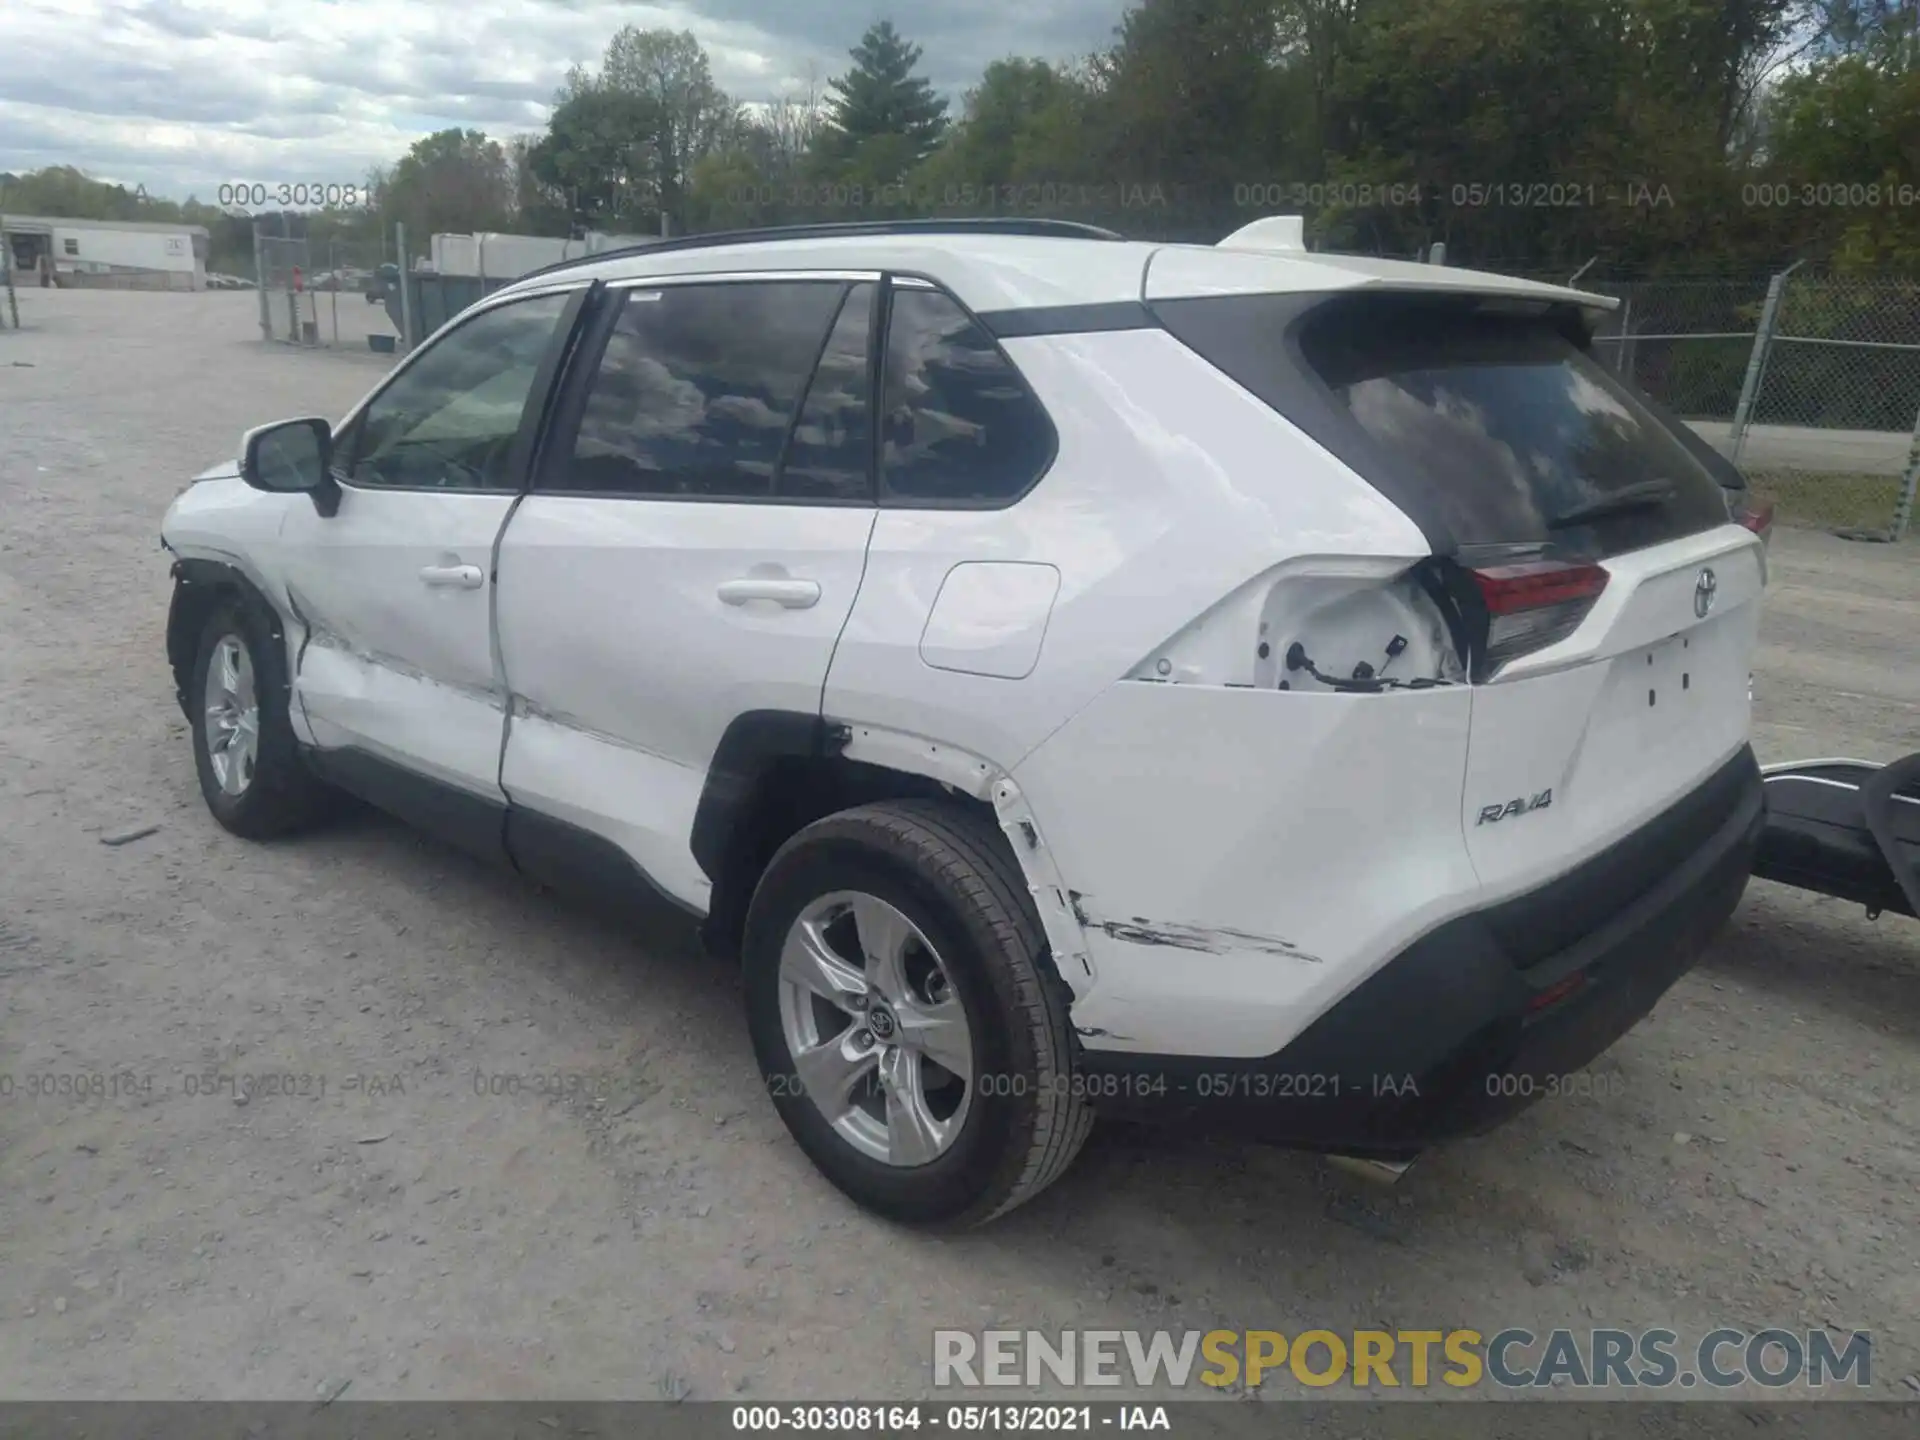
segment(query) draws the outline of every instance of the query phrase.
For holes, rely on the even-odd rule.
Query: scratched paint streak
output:
[[[548,709],[522,695],[514,695],[512,713],[525,718],[538,720],[575,733],[590,739],[686,769],[686,765],[682,762],[638,744],[630,739],[595,728],[568,714]]]
[[[1207,953],[1221,953],[1234,949],[1249,950],[1313,964],[1321,964],[1321,958],[1284,939],[1225,927],[1210,927],[1152,920],[1137,916],[1122,920],[1102,919],[1090,913],[1081,892],[1069,892],[1069,900],[1075,915],[1083,927],[1098,930],[1116,940],[1134,944],[1157,946]]]
[[[314,647],[345,655],[370,667],[478,700],[492,709],[504,710],[504,699],[490,688],[449,681],[426,672],[401,658],[356,644],[330,626],[315,611],[310,601],[288,586],[288,602],[306,632],[295,665],[303,666],[307,650]]]

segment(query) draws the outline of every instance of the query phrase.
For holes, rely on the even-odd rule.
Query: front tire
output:
[[[288,715],[289,694],[284,649],[255,606],[235,599],[217,604],[202,629],[188,693],[196,768],[203,797],[214,818],[228,831],[249,839],[269,839],[312,826],[329,811],[332,794],[302,761]]]
[[[991,822],[938,802],[900,800],[850,809],[810,825],[782,846],[762,876],[749,908],[742,952],[749,1023],[757,1060],[775,1105],[800,1148],[837,1187],[869,1210],[903,1223],[958,1228],[984,1224],[1031,1198],[1064,1173],[1088,1136],[1093,1113],[1074,1085],[1065,993],[1045,960],[1045,942],[1012,856]]]

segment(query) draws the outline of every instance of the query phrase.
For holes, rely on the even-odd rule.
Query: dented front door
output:
[[[296,511],[288,520],[285,574],[290,605],[305,633],[298,650],[294,692],[319,749],[354,749],[498,802],[498,769],[504,713],[494,665],[490,612],[492,549],[513,502],[514,495],[364,490],[344,486],[339,511],[330,518]]]
[[[493,638],[494,549],[524,482],[535,434],[569,330],[578,322],[586,292],[579,287],[476,306],[408,360],[342,429],[334,458],[340,493],[336,513],[296,505],[281,532],[289,606],[303,631],[295,666],[295,696],[320,750],[353,750],[498,804],[505,687]]]

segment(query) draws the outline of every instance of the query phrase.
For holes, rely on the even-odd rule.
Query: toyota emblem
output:
[[[1699,573],[1694,591],[1693,609],[1696,617],[1702,619],[1706,618],[1714,605],[1717,588],[1717,581],[1714,571],[1710,568],[1702,568]]]

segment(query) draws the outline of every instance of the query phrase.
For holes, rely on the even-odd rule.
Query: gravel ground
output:
[[[933,1326],[1302,1328],[1665,1325],[1692,1336],[1725,1324],[1872,1328],[1876,1392],[1909,1400],[1920,1361],[1920,925],[1757,883],[1706,960],[1595,1068],[1606,1098],[1545,1101],[1500,1133],[1432,1155],[1392,1191],[1376,1191],[1287,1152],[1102,1131],[1066,1181],[995,1228],[960,1239],[925,1238],[868,1221],[814,1175],[758,1091],[732,976],[672,928],[639,934],[573,910],[370,815],[313,838],[263,848],[227,836],[205,814],[162,652],[168,581],[156,524],[186,476],[223,455],[246,424],[302,413],[338,414],[382,373],[377,357],[264,347],[253,296],[23,291],[24,333],[0,332],[0,991],[0,1396],[285,1398],[351,1384],[350,1397],[902,1397],[928,1392]],[[1886,760],[1920,745],[1920,550],[1780,533],[1756,687],[1763,760],[1832,753]],[[301,1076],[290,1095],[188,1094],[189,1078],[208,1072]],[[28,1093],[43,1075],[82,1076],[83,1097]],[[520,1094],[480,1094],[501,1076],[525,1077]]]

